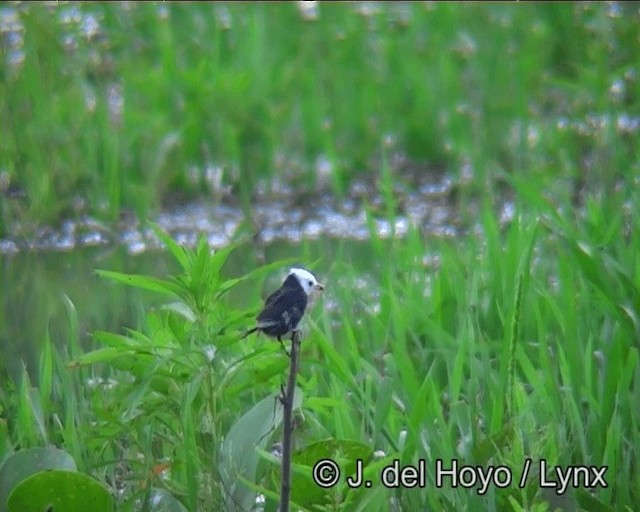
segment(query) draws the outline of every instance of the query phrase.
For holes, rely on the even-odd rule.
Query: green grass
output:
[[[26,191],[27,201],[7,201],[1,210],[2,233],[87,212],[106,220],[115,219],[124,208],[149,217],[170,197],[192,197],[220,193],[205,169],[219,167],[221,183],[231,186],[246,207],[257,181],[287,172],[307,187],[316,181],[314,163],[320,155],[332,163],[331,183],[334,193],[343,194],[350,179],[360,173],[377,171],[384,141],[409,160],[440,167],[456,175],[463,162],[471,162],[475,184],[482,184],[500,174],[542,173],[552,178],[584,178],[591,168],[619,168],[630,163],[637,172],[637,127],[626,134],[615,126],[620,115],[639,116],[636,72],[640,50],[636,34],[638,12],[626,4],[530,4],[519,6],[460,4],[377,4],[368,9],[357,4],[320,5],[317,20],[305,21],[295,4],[77,4],[12,6],[22,25],[24,61],[18,66],[9,65],[11,44],[5,35],[0,72],[0,167],[7,180]],[[100,32],[88,36],[83,28],[88,15],[99,21]],[[605,179],[595,172],[596,179],[611,187],[615,172]],[[110,106],[108,98],[121,98],[122,108]]]
[[[489,209],[479,219],[480,234],[452,240],[427,237],[414,229],[402,240],[371,238],[372,262],[364,284],[361,262],[343,247],[333,260],[322,259],[317,270],[327,286],[325,299],[310,311],[299,376],[300,423],[297,428],[293,499],[306,510],[322,504],[328,510],[393,510],[392,500],[400,510],[552,510],[551,504],[570,510],[632,510],[638,498],[640,445],[638,314],[640,310],[637,269],[637,217],[622,206],[637,203],[637,192],[622,187],[612,196],[594,194],[585,215],[569,221],[543,200],[526,192],[538,183],[528,182],[526,191],[518,195],[515,220],[502,226]],[[97,334],[98,350],[87,353],[72,345],[65,356],[46,341],[36,389],[25,374],[15,389],[2,392],[7,444],[15,448],[50,443],[63,446],[76,458],[80,469],[113,486],[124,486],[120,509],[135,510],[134,501],[164,488],[191,510],[236,509],[230,502],[250,504],[255,489],[266,494],[268,511],[277,503],[278,466],[267,450],[279,437],[275,397],[284,381],[288,362],[278,345],[259,338],[239,339],[260,304],[257,294],[250,295],[248,309],[234,309],[224,297],[240,285],[255,291],[262,279],[287,263],[280,260],[239,281],[217,277],[233,247],[211,256],[204,246],[187,252],[165,239],[183,272],[165,280],[101,272],[103,277],[162,293],[165,307],[149,309],[140,331]],[[487,494],[449,485],[436,489],[436,460],[446,465],[499,466],[512,470],[513,483],[504,489],[489,485]],[[570,488],[563,497],[539,488],[541,459],[549,466],[607,466],[607,488]],[[327,456],[339,460],[347,474],[353,471],[356,458],[363,458],[371,489],[348,489],[344,483],[323,491],[309,480],[313,462]],[[396,458],[404,465],[425,461],[427,489],[386,489],[379,484],[379,472]],[[69,332],[78,331],[75,309],[67,302]],[[524,489],[517,485],[528,458],[533,466]],[[293,256],[322,252],[304,243]],[[217,347],[212,360],[206,357],[206,347]],[[95,377],[108,379],[97,385],[87,385]],[[550,471],[545,480],[558,480]]]

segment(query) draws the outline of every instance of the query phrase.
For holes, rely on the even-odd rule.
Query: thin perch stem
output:
[[[292,343],[290,356],[291,362],[289,375],[287,385],[281,398],[283,406],[283,432],[282,455],[281,490],[280,512],[289,512],[289,501],[291,489],[291,459],[293,439],[293,408],[297,374],[299,363],[300,341],[300,334],[297,330],[292,333],[291,339]]]

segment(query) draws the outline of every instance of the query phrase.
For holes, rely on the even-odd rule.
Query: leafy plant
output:
[[[103,347],[81,355],[72,362],[72,367],[91,365],[110,368],[109,375],[115,385],[100,390],[92,398],[98,419],[94,434],[102,436],[119,464],[125,465],[123,479],[138,482],[132,500],[147,500],[155,486],[163,487],[181,499],[189,510],[197,510],[204,503],[228,507],[239,501],[246,505],[248,492],[254,501],[256,492],[236,483],[234,475],[250,476],[228,452],[242,446],[248,449],[248,458],[258,459],[257,447],[263,447],[278,425],[275,396],[264,398],[260,385],[277,387],[277,379],[284,375],[285,357],[273,344],[261,350],[252,350],[240,342],[244,331],[253,323],[255,310],[233,310],[223,297],[243,281],[253,281],[284,265],[282,261],[261,267],[239,278],[223,279],[221,269],[239,243],[212,252],[203,238],[195,249],[183,248],[159,228],[153,229],[183,270],[176,277],[160,278],[100,270],[98,275],[132,286],[166,295],[170,300],[158,309],[147,312],[144,330],[127,329],[125,333],[97,332],[95,338]],[[246,428],[237,417],[239,411],[253,408],[251,428]],[[256,409],[258,398],[266,405]],[[255,432],[263,432],[256,439]]]

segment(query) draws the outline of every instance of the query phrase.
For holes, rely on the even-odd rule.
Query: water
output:
[[[236,198],[228,195],[216,200],[180,205],[157,216],[154,221],[184,245],[193,246],[201,235],[205,235],[212,249],[225,246],[242,230],[256,234],[258,243],[267,244],[280,241],[298,243],[304,240],[315,240],[327,237],[340,239],[365,240],[370,237],[372,227],[377,237],[403,236],[410,224],[435,235],[454,236],[460,234],[461,219],[459,206],[453,198],[460,186],[447,175],[425,174],[418,179],[408,177],[394,181],[393,204],[388,205],[375,176],[354,181],[343,199],[321,186],[306,192],[294,189],[286,180],[273,179],[267,188],[258,188],[248,221]],[[110,226],[88,216],[63,222],[58,228],[43,226],[32,236],[25,238],[15,235],[0,239],[0,254],[14,254],[26,251],[65,251],[90,247],[124,246],[130,254],[138,254],[160,246],[151,229],[144,227],[134,217],[125,218],[116,225]],[[373,225],[367,222],[368,211]]]
[[[18,377],[24,363],[35,382],[38,373],[37,368],[43,344],[47,337],[64,353],[76,341],[86,350],[96,347],[92,334],[98,330],[122,333],[127,328],[141,329],[146,309],[167,302],[167,297],[136,289],[99,277],[94,270],[101,269],[166,277],[176,274],[181,270],[167,251],[151,249],[132,253],[128,244],[116,246],[84,247],[68,250],[36,250],[0,255],[1,274],[0,295],[2,306],[0,313],[0,367],[4,366],[14,379]],[[368,242],[348,241],[324,238],[319,240],[296,243],[281,241],[265,245],[248,242],[237,249],[223,269],[227,277],[239,276],[263,263],[292,257],[307,265],[319,260],[318,273],[326,280],[333,281],[330,275],[335,255],[340,254],[341,264],[357,264],[364,268],[372,264]],[[254,308],[266,292],[278,286],[281,276],[275,271],[262,288],[256,288],[256,283],[247,283],[229,295],[229,299],[239,308]],[[77,339],[71,327],[68,305],[72,304],[78,319]],[[325,297],[327,309],[331,310],[331,291]]]
[[[70,251],[34,251],[17,254],[6,254],[1,257],[2,273],[0,292],[2,307],[0,314],[0,360],[14,378],[20,372],[22,361],[26,364],[30,374],[35,377],[41,347],[48,334],[54,343],[64,351],[72,342],[70,325],[65,302],[65,296],[75,306],[79,322],[79,341],[85,346],[91,345],[91,333],[97,329],[103,329],[120,331],[123,326],[135,327],[140,317],[141,293],[97,277],[95,268],[113,269],[128,272],[148,272],[151,268],[160,275],[175,271],[171,261],[164,253],[153,252],[132,256],[121,248],[107,251],[102,248],[83,248]],[[153,302],[153,297],[148,297],[148,301]]]

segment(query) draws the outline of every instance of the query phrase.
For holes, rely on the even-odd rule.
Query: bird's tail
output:
[[[246,332],[241,338],[242,339],[246,338],[247,337],[251,334],[255,332],[260,328],[258,327],[254,327]]]

